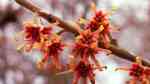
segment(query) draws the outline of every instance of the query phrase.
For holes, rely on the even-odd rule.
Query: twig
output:
[[[116,55],[117,57],[125,59],[129,61],[135,62],[136,61],[136,57],[137,56],[133,55],[127,51],[123,49],[118,47],[119,46],[111,45],[110,46],[108,49],[112,51],[112,53]],[[150,61],[145,59],[142,59],[142,64],[146,66],[150,67]]]
[[[57,17],[52,15],[53,14],[49,14],[43,11],[39,8],[28,1],[26,0],[15,0],[16,2],[22,6],[23,6],[29,10],[36,13],[40,16],[47,20],[48,22],[53,23],[57,22],[57,20],[59,24],[57,25],[60,27],[69,32],[71,32],[75,34],[79,34],[79,30],[80,32],[81,30],[75,27],[70,25],[70,24],[63,21]],[[126,51],[123,49],[118,47],[118,46],[111,44],[109,48],[108,49],[112,51],[112,54],[116,54],[114,55],[123,59],[125,59],[129,61],[135,62],[136,56],[133,55],[127,51]],[[150,61],[143,59],[142,61],[143,65],[148,66],[150,67]],[[103,47],[102,45],[101,47]]]
[[[63,21],[57,17],[52,15],[53,14],[47,14],[49,13],[45,12],[30,2],[26,0],[15,0],[16,2],[22,6],[23,6],[29,10],[37,14],[48,21],[48,22],[52,23],[56,23],[57,22],[59,27],[63,28],[65,30],[73,33],[78,34],[78,32],[81,30],[78,28],[76,28],[66,22]]]

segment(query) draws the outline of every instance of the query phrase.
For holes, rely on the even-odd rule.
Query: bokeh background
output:
[[[150,27],[150,0],[28,0],[37,5],[41,8],[59,17],[64,20],[69,22],[76,21],[82,16],[88,19],[92,14],[90,7],[91,2],[95,2],[98,10],[104,10],[111,11],[114,6],[117,8],[110,17],[111,24],[116,28],[121,31],[112,33],[113,37],[117,39],[118,45],[123,48],[134,54],[139,55],[146,59],[150,59],[149,53],[150,51]],[[23,53],[17,52],[16,48],[23,41],[16,42],[14,39],[16,33],[22,31],[22,23],[27,20],[32,19],[33,15],[32,13],[20,6],[13,0],[0,0],[0,84],[71,84],[72,79],[72,75],[69,74],[57,76],[54,74],[53,70],[47,69],[43,71],[39,71],[36,67],[36,62],[41,58],[41,53],[37,51],[33,51],[29,53]],[[129,78],[127,72],[116,72],[113,70],[117,67],[124,66],[128,67],[131,63],[128,61],[119,58],[115,56],[106,56],[105,53],[100,53],[97,57],[102,63],[108,66],[108,70],[101,72],[95,70],[96,76],[96,84],[124,84]],[[70,39],[74,36],[71,34],[66,32],[63,36],[66,42],[70,43],[74,40]],[[65,50],[62,54],[62,64],[67,62],[68,53],[69,49],[65,49]],[[61,30],[60,28],[55,28],[55,32]],[[17,36],[19,40],[23,37]]]

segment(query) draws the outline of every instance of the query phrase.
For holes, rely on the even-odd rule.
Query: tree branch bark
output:
[[[63,21],[56,16],[53,15],[46,12],[45,12],[35,5],[30,2],[26,0],[15,0],[16,2],[22,6],[23,6],[29,10],[33,12],[43,18],[47,20],[48,22],[53,23],[59,23],[57,25],[65,30],[73,33],[78,34],[80,30],[79,28],[76,28],[66,22]]]
[[[112,51],[112,53],[116,55],[117,57],[128,60],[128,61],[135,62],[136,60],[136,55],[133,55],[127,51],[123,49],[118,47],[119,46],[111,45],[110,46],[108,49]],[[144,65],[150,67],[150,61],[145,59],[142,59],[143,66]]]
[[[70,25],[70,24],[66,22],[51,14],[47,13],[43,11],[39,8],[30,2],[26,0],[15,0],[16,2],[22,6],[23,6],[29,10],[35,13],[36,13],[43,18],[49,22],[52,23],[58,22],[60,24],[56,25],[58,26],[69,32],[71,32],[75,34],[79,34],[79,31],[81,31],[80,29]],[[119,47],[112,44],[110,44],[110,47],[108,49],[112,51],[112,54],[116,54],[114,55],[123,59],[125,59],[132,62],[135,62],[136,57],[137,56],[133,55],[127,51],[123,50],[125,49],[119,48]],[[150,61],[143,59],[142,60],[143,65],[150,67]]]

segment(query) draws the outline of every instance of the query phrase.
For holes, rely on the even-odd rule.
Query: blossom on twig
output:
[[[74,46],[72,53],[73,51],[73,56],[75,56],[75,58],[78,57],[78,56],[86,62],[89,62],[89,57],[91,57],[91,58],[95,63],[97,66],[101,66],[100,65],[98,61],[95,56],[99,51],[105,51],[107,50],[98,47],[99,30],[98,30],[94,32],[93,32],[89,29],[84,30],[83,32],[81,32],[79,36],[77,36],[75,44],[75,48]]]
[[[24,30],[23,31],[25,43],[23,47],[25,47],[26,52],[27,51],[29,51],[34,47],[39,47],[40,46],[42,41],[48,39],[51,33],[52,28],[50,27],[52,26],[46,26],[38,25],[32,22],[26,22],[24,25]]]
[[[73,63],[73,67],[70,67],[70,69],[66,71],[58,73],[56,74],[59,75],[66,74],[72,72],[73,73],[73,77],[72,84],[78,84],[79,80],[82,79],[83,83],[84,84],[88,84],[88,81],[89,79],[91,84],[95,84],[95,75],[94,71],[98,69],[104,70],[103,69],[103,68],[106,69],[107,67],[106,66],[98,67],[93,64],[85,62],[82,60],[81,60],[77,63]]]
[[[142,65],[141,59],[138,57],[136,57],[136,63],[133,63],[130,68],[118,68],[115,70],[125,70],[129,72],[129,76],[132,78],[127,82],[130,84],[137,84],[135,83],[140,82],[142,84],[150,84],[149,79],[150,81],[150,68]]]
[[[54,35],[52,36],[50,41],[47,41],[49,42],[45,44],[47,45],[45,45],[43,50],[44,56],[42,60],[38,62],[40,63],[37,63],[41,66],[43,66],[44,63],[49,61],[50,58],[51,63],[56,66],[57,69],[61,69],[61,64],[59,58],[59,54],[63,51],[64,47],[64,45],[61,41],[60,37],[56,35]]]
[[[79,79],[82,78],[83,78],[83,84],[87,84],[87,80],[89,79],[91,83],[91,84],[95,84],[95,75],[93,71],[94,69],[92,65],[93,64],[87,64],[83,61],[80,61],[77,65],[74,70],[74,76],[72,84],[78,84]]]

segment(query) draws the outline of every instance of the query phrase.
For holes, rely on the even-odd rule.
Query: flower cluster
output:
[[[72,52],[75,59],[79,58],[80,62],[76,64],[75,69],[76,77],[73,82],[73,84],[77,84],[79,78],[82,77],[84,80],[84,84],[88,84],[86,82],[87,80],[85,79],[89,78],[90,79],[92,84],[95,84],[95,82],[93,68],[92,66],[96,65],[97,68],[96,69],[102,70],[102,66],[96,58],[96,54],[101,51],[105,51],[108,52],[108,50],[103,49],[98,46],[98,42],[101,38],[104,45],[104,47],[108,48],[110,41],[109,37],[110,31],[110,24],[108,19],[108,15],[102,11],[97,11],[94,17],[92,17],[90,21],[89,20],[87,24],[85,24],[84,29],[76,38],[75,43],[75,45]],[[91,62],[92,60],[94,63],[94,65],[91,64]],[[85,19],[80,19],[83,20]],[[91,61],[89,60],[91,59]]]
[[[71,59],[72,64],[69,70],[62,72],[61,72],[56,75],[60,75],[68,73],[73,72],[73,79],[72,84],[78,84],[79,80],[82,79],[81,82],[82,80],[83,84],[88,84],[88,80],[89,80],[91,84],[95,84],[95,75],[94,71],[98,69],[102,70],[107,68],[108,67],[104,66],[99,67],[95,66],[96,65],[88,62],[83,61],[85,60],[81,60],[77,63],[73,63]]]
[[[101,35],[104,35],[104,37],[110,32],[105,33],[103,33],[107,30],[102,26],[101,21],[98,21],[102,18],[98,16],[100,16],[100,12],[98,13],[97,13],[95,17],[94,16],[94,20],[93,17],[91,21],[89,24],[85,25],[85,29],[81,32],[80,33],[76,38],[75,43],[75,45],[72,52],[75,59],[77,59],[79,56],[80,60],[78,64],[77,62],[76,66],[75,73],[78,72],[76,75],[77,76],[77,80],[76,77],[73,82],[73,84],[77,84],[79,78],[82,77],[84,80],[84,84],[88,84],[86,82],[87,80],[85,79],[89,78],[90,79],[92,84],[95,84],[94,73],[92,67],[91,68],[92,64],[90,62],[90,58],[93,61],[96,66],[96,67],[100,67],[96,69],[102,70],[102,66],[96,58],[96,54],[98,54],[98,52],[103,51],[108,51],[104,49],[99,47],[98,45],[98,41]],[[106,24],[104,24],[105,21],[103,23],[103,24],[106,28]],[[86,65],[87,64],[89,65]]]
[[[44,68],[42,67],[50,61],[53,65],[55,65],[57,69],[61,69],[61,64],[59,58],[59,54],[63,51],[64,45],[61,40],[60,36],[59,36],[54,33],[52,33],[52,27],[50,25],[46,26],[41,25],[33,23],[34,22],[26,22],[24,25],[24,31],[23,29],[24,39],[25,43],[24,48],[27,52],[31,51],[34,47],[34,49],[39,49],[43,55],[43,57],[37,64],[37,65],[39,69]]]
[[[105,51],[107,50],[98,47],[98,42],[100,30],[99,29],[93,32],[89,29],[85,29],[84,31],[80,33],[80,35],[76,37],[75,45],[72,52],[75,59],[78,59],[78,57],[80,61],[78,62],[80,63],[76,63],[74,71],[75,75],[75,77],[73,81],[73,84],[77,84],[78,81],[81,76],[84,80],[83,79],[84,84],[87,84],[87,78],[89,78],[92,84],[95,84],[95,80],[94,76],[95,76],[93,71],[93,67],[95,64],[97,68],[96,69],[102,70],[102,66],[96,58],[96,54],[100,51]],[[90,63],[90,57],[91,59],[94,63],[94,65]]]
[[[105,69],[108,67],[102,65],[96,58],[96,54],[103,51],[107,53],[111,52],[108,50],[110,42],[111,38],[110,34],[112,29],[112,28],[109,21],[108,13],[105,13],[107,12],[101,10],[97,11],[95,10],[95,14],[89,21],[85,21],[85,20],[81,18],[81,20],[87,22],[86,24],[80,26],[83,27],[83,31],[78,31],[79,35],[76,37],[70,58],[71,58],[69,64],[67,64],[67,68],[65,65],[65,69],[68,69],[68,70],[64,72],[61,72],[57,75],[72,72],[73,72],[73,79],[72,84],[78,84],[79,80],[83,78],[83,84],[88,84],[88,80],[89,80],[91,84],[95,84],[95,75],[94,70],[98,70],[102,71],[104,67]],[[60,36],[62,32],[66,31],[65,28],[60,32],[56,34],[52,32],[52,28],[50,25],[46,26],[40,24],[36,24],[32,22],[28,22],[23,25],[24,27],[23,32],[25,45],[21,47],[29,52],[33,49],[38,49],[43,55],[41,60],[37,62],[37,67],[40,69],[44,68],[44,66],[50,63],[56,67],[56,69],[62,70],[62,65],[60,61],[60,55],[61,53],[64,49],[65,45],[62,41]],[[143,66],[141,60],[137,56],[136,63],[131,64],[131,67],[127,68],[118,68],[115,70],[124,70],[128,71],[131,78],[128,83],[131,84],[138,84],[136,83],[145,84],[150,84],[149,79],[150,81],[150,68],[148,67]],[[56,22],[55,26],[56,25],[58,25],[61,27],[65,27],[66,25],[68,29],[70,26],[65,23],[55,16],[49,15],[48,19],[53,20],[54,18],[54,21],[49,21],[52,22]],[[43,16],[46,20],[47,16],[46,13],[40,11],[38,15]],[[103,48],[100,48],[101,44],[103,44]],[[95,7],[96,8],[94,4],[92,4],[94,9]],[[76,28],[81,27],[78,25],[74,25],[78,27]]]
[[[45,26],[47,27],[39,25],[29,22],[28,22],[24,24],[24,30],[23,31],[24,35],[24,39],[26,43],[25,46],[25,50],[30,51],[32,48],[37,46],[40,45],[40,43],[44,40],[48,39],[51,34],[51,30],[52,30],[51,26]],[[38,45],[36,45],[37,43]]]
[[[93,32],[89,29],[84,30],[83,32],[81,32],[79,36],[77,36],[75,44],[75,47],[73,49],[73,57],[74,55],[76,59],[78,56],[83,60],[85,61],[83,62],[89,62],[89,57],[91,57],[91,59],[95,62],[97,66],[101,66],[100,65],[96,59],[95,55],[100,51],[101,51],[105,50],[98,47],[99,30],[98,30],[94,32]]]
[[[135,64],[134,62],[129,70],[129,74],[132,78],[133,79],[129,82],[135,82],[136,84],[136,81],[141,81],[142,84],[149,84],[150,82],[149,83],[150,77],[150,68],[146,67],[136,63]]]
[[[104,45],[107,49],[108,47],[108,45],[110,41],[109,36],[111,27],[110,26],[109,18],[107,14],[105,13],[103,12],[105,11],[100,10],[99,11],[98,10],[93,18],[92,16],[92,18],[89,22],[89,23],[85,25],[85,29],[90,29],[92,31],[96,31],[98,29],[102,30],[101,31],[101,33],[100,34],[103,41],[105,45]]]
[[[130,68],[117,68],[117,70],[120,69],[121,70],[125,70],[129,72],[129,76],[132,78],[127,82],[130,84],[135,84],[139,82],[142,82],[139,84],[150,84],[149,79],[150,81],[150,68],[142,65],[140,61],[141,61],[139,58],[138,56],[136,60],[137,62],[132,64]]]
[[[95,77],[94,79],[95,74],[93,72],[94,69],[92,64],[87,64],[83,61],[80,61],[76,66],[74,69],[74,75],[75,73],[74,77],[73,82],[72,84],[78,84],[79,79],[82,77],[83,79],[83,84],[87,84],[87,79],[89,79],[91,83],[91,84],[95,84]]]
[[[101,11],[96,11],[95,16],[91,18],[91,19],[88,23],[84,25],[83,31],[79,31],[79,35],[76,37],[74,45],[71,53],[73,57],[73,58],[69,63],[69,71],[73,72],[74,74],[74,78],[72,84],[78,84],[79,79],[82,78],[84,84],[87,84],[87,81],[90,80],[91,84],[95,84],[95,75],[94,70],[96,70],[97,69],[102,71],[104,69],[102,68],[107,68],[106,66],[102,66],[102,65],[96,58],[96,54],[97,54],[101,51],[107,52],[107,54],[109,50],[104,49],[99,47],[99,41],[101,41],[104,45],[105,49],[109,47],[110,39],[109,37],[110,33],[110,25],[109,21],[108,16],[107,14],[100,10]],[[50,26],[46,26],[30,23],[26,23],[24,26],[24,30],[23,30],[25,38],[26,45],[26,50],[30,51],[31,49],[36,48],[40,49],[41,53],[42,51],[43,56],[42,58],[37,64],[40,69],[50,62],[54,65],[57,69],[62,70],[62,64],[61,64],[59,56],[60,54],[63,50],[65,45],[64,44],[61,40],[60,36],[56,35],[57,34],[52,33],[52,27]],[[66,72],[61,72],[64,73]]]
[[[144,72],[144,68],[138,64],[137,63],[133,63],[129,71],[129,75],[132,77],[136,79],[139,79],[143,76]]]
[[[60,37],[56,35],[52,37],[50,41],[48,41],[46,45],[45,45],[43,50],[44,56],[44,58],[39,62],[39,66],[43,66],[44,63],[49,61],[49,59],[51,59],[52,64],[56,66],[57,69],[61,69],[61,64],[59,58],[59,54],[63,51],[64,45],[61,41]]]

